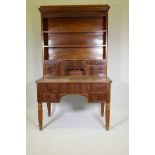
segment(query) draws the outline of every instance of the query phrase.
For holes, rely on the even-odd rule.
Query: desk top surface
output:
[[[112,82],[110,78],[109,80],[108,76],[107,78],[99,77],[56,77],[52,78],[42,78],[37,80],[36,83],[92,83],[101,82],[105,82],[109,83],[109,82],[111,83]]]

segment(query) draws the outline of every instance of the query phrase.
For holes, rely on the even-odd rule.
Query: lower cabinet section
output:
[[[87,96],[88,100],[89,103],[98,102],[102,101],[100,100],[105,100],[106,96],[107,93],[108,95],[107,84],[108,83],[38,83],[37,86],[37,96],[38,102],[53,102],[55,103],[60,101],[61,96],[69,94],[77,94]]]
[[[106,127],[107,131],[109,129],[110,113],[110,92],[111,82],[107,81],[109,82],[94,82],[84,83],[76,82],[72,83],[62,82],[47,83],[39,82],[37,84],[37,90],[38,110],[38,115],[39,127],[41,131],[43,127],[43,112],[42,103],[45,102],[47,103],[48,116],[51,116],[51,103],[59,103],[61,98],[66,95],[71,94],[79,95],[87,97],[88,103],[93,103],[100,102],[101,108],[101,114],[102,118],[105,114]]]

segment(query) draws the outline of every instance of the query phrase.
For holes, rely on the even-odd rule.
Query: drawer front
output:
[[[59,84],[51,83],[41,83],[39,84],[38,85],[38,92],[41,93],[47,92],[50,93],[54,93],[58,92],[59,86]]]
[[[53,94],[45,92],[41,94],[39,94],[38,98],[38,102],[51,102],[56,103],[54,102],[59,102],[58,94]]]
[[[100,101],[105,99],[105,94],[103,93],[91,93],[93,94],[89,94],[88,101],[89,103],[94,102],[102,102]]]
[[[106,75],[106,66],[100,65],[96,66],[92,66],[90,67],[91,75],[94,76],[98,76],[105,77]]]
[[[102,60],[88,60],[90,61],[86,61],[86,65],[106,65],[106,61]]]
[[[60,75],[60,63],[57,61],[50,61],[46,60],[44,63],[44,77],[61,76]]]
[[[106,77],[107,75],[107,66],[105,65],[87,65],[85,68],[87,77],[88,75],[93,76]]]
[[[64,84],[62,89],[65,95],[66,94],[87,94],[88,92],[88,84],[74,83],[69,83],[67,84],[68,83]]]
[[[58,96],[59,84],[49,83],[51,84],[45,83],[40,83],[38,84],[37,85],[37,92],[38,90],[37,96],[38,102],[58,102],[59,100]]]
[[[100,92],[105,93],[106,91],[106,84],[101,83],[97,83],[93,84],[94,83],[90,84],[89,83],[90,93],[96,92]]]

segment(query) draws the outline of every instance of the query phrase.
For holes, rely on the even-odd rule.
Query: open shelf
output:
[[[102,47],[106,46],[106,32],[102,31],[102,33],[98,32],[89,32],[91,33],[83,32],[79,33],[79,32],[56,33],[44,33],[43,35],[44,47],[77,47]]]
[[[43,32],[47,33],[52,32],[57,33],[61,33],[66,32],[64,33],[81,32],[98,32],[96,31],[103,32],[101,31],[106,30],[106,22],[105,17],[101,18],[102,17],[91,18],[93,17],[87,18],[89,17],[79,17],[73,18],[68,17],[64,18],[61,18],[61,21],[60,18],[44,18],[42,19],[43,25]],[[63,27],[62,25],[63,22]]]
[[[69,47],[64,48],[60,47],[55,48],[51,47],[44,47],[44,60],[49,60],[64,59],[68,59],[68,60],[72,59],[76,60],[77,58],[77,60],[82,59],[105,59],[106,57],[106,47],[77,47],[79,48],[75,47],[73,47],[67,48]]]

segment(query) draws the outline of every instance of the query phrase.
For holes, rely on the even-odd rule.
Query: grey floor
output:
[[[111,104],[111,126],[110,131],[105,131],[105,125],[104,116],[102,119],[100,116],[100,104],[87,104],[85,97],[71,95],[63,97],[60,104],[52,104],[52,116],[50,117],[47,116],[47,109],[46,104],[43,105],[44,115],[44,123],[43,121],[44,126],[43,131],[38,131],[37,112],[37,104],[27,104],[27,155],[88,155],[86,154],[93,155],[128,155],[128,127],[129,129],[128,120],[128,88],[126,85],[122,84],[117,85],[113,84]]]

